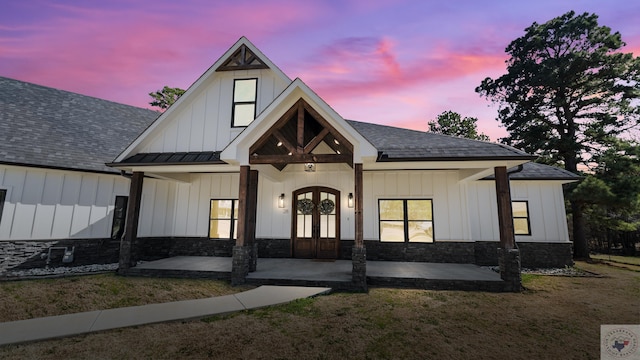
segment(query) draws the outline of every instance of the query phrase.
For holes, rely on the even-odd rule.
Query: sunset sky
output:
[[[166,86],[187,88],[234,43],[244,35],[291,78],[300,77],[345,118],[421,130],[428,129],[427,122],[448,109],[479,118],[479,128],[494,140],[506,134],[495,119],[497,107],[475,93],[474,89],[486,76],[497,77],[505,72],[505,47],[534,22],[543,23],[570,10],[599,14],[599,23],[620,32],[627,45],[622,51],[640,55],[640,0],[538,0],[534,1],[484,0],[437,1],[421,0],[267,1],[163,0],[124,1],[2,0],[0,15],[0,75],[21,80],[141,107],[149,107],[148,93]]]

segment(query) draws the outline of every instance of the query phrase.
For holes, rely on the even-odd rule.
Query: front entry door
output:
[[[293,197],[293,219],[292,223],[293,255],[296,258],[336,259],[338,256],[340,236],[339,232],[340,226],[340,206],[339,202],[340,192],[331,188],[321,187],[310,187],[296,190]]]

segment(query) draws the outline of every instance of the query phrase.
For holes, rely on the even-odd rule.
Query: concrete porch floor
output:
[[[405,262],[381,261],[367,261],[367,283],[372,286],[404,287],[430,289],[502,291],[503,283],[499,274],[472,264]],[[259,285],[291,285],[328,286],[337,289],[349,289],[352,279],[352,262],[348,260],[325,261],[306,259],[276,258],[259,258],[256,271],[248,274],[247,283]],[[230,279],[232,261],[231,257],[215,257],[180,256],[144,262],[129,270],[128,274],[146,276],[176,276]]]

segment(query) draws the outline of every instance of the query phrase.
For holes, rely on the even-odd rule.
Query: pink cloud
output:
[[[178,5],[159,5],[151,11],[144,7],[127,9],[103,9],[55,4],[50,10],[58,14],[36,28],[29,25],[15,27],[5,26],[0,34],[0,61],[1,75],[139,106],[147,106],[149,99],[147,93],[165,85],[187,88],[232,44],[242,35],[247,35],[254,41],[268,37],[288,26],[305,21],[322,10],[308,7],[281,1],[275,3],[237,4],[206,4],[186,12]],[[240,27],[237,19],[243,19]]]
[[[504,72],[506,55],[501,51],[495,54],[483,48],[451,49],[445,43],[416,53],[402,53],[406,61],[401,61],[396,42],[388,38],[348,38],[336,42],[322,49],[314,57],[318,61],[312,61],[300,76],[305,81],[346,118],[403,127],[426,132],[428,122],[444,111],[451,110],[459,112],[464,116],[478,117],[479,130],[489,135],[493,140],[506,135],[495,120],[496,109],[490,107],[490,103],[475,93],[474,89],[485,76],[497,76]]]
[[[387,38],[347,38],[339,41],[321,50],[314,58],[321,59],[310,64],[299,76],[306,81],[322,96],[328,100],[354,96],[374,96],[400,90],[427,83],[435,85],[471,74],[480,73],[488,74],[504,67],[505,54],[486,54],[471,50],[467,52],[450,50],[444,45],[415,54],[410,61],[402,63],[398,61],[394,41]]]

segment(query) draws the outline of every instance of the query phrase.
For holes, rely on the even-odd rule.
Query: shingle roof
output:
[[[41,86],[12,79],[0,77],[0,163],[4,163],[105,172],[118,172],[104,164],[111,161],[159,116],[157,112],[69,92]]]
[[[507,159],[521,159],[532,160],[536,157],[515,148],[500,144],[480,141],[444,135],[399,128],[375,124],[347,120],[350,125],[370,142],[381,154],[379,161],[418,161],[479,160],[490,159],[494,160]]]
[[[524,162],[522,171],[510,174],[510,179],[515,180],[563,180],[576,181],[581,179],[581,176],[575,174],[561,168],[537,163],[530,162],[525,164]],[[492,180],[496,177],[492,175],[482,179],[484,180]],[[510,171],[516,170],[517,166],[508,170]]]

